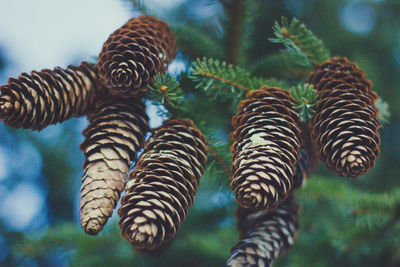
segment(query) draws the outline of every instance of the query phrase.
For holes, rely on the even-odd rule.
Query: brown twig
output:
[[[225,172],[228,176],[230,179],[231,175],[232,175],[230,170],[219,155],[218,154],[211,146],[206,147],[211,154],[222,167],[223,168]]]
[[[224,4],[227,10],[230,19],[229,24],[230,25],[228,29],[229,30],[226,35],[227,37],[227,45],[228,45],[227,49],[226,60],[228,63],[236,65],[238,60],[240,49],[240,41],[243,30],[244,12],[245,7],[244,4],[244,0],[234,0],[232,1],[225,1]]]
[[[243,90],[247,92],[248,91],[250,91],[250,89],[240,84],[234,82],[230,80],[225,79],[222,77],[212,74],[212,73],[201,70],[197,70],[197,72],[196,73],[203,76],[217,80],[222,82],[233,86]]]
[[[163,84],[160,88],[160,90],[163,94],[164,104],[163,102],[164,107],[172,114],[173,117],[176,113],[176,110],[171,103],[167,93],[168,87],[164,85]]]

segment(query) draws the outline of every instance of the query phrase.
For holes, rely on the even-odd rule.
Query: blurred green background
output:
[[[249,49],[249,62],[278,51],[281,47],[268,41],[272,34],[272,24],[282,16],[297,17],[322,39],[333,55],[345,56],[356,62],[374,84],[374,89],[390,105],[391,121],[381,129],[381,153],[374,168],[357,179],[342,178],[330,172],[320,163],[306,185],[296,195],[301,206],[300,229],[294,247],[277,261],[275,266],[400,266],[400,208],[400,121],[400,46],[400,0],[376,0],[365,1],[337,0],[288,0],[284,1],[260,0],[262,8],[254,13],[254,26],[250,29],[252,43]],[[159,256],[140,255],[120,236],[117,216],[113,216],[102,233],[95,237],[87,236],[79,227],[79,192],[83,158],[79,145],[83,138],[81,132],[87,124],[85,117],[49,127],[40,132],[13,129],[0,124],[0,266],[223,266],[231,248],[237,241],[234,211],[236,207],[234,197],[227,186],[227,177],[212,177],[206,174],[201,183],[195,203],[174,242]],[[21,1],[1,0],[0,9],[5,12],[0,21],[0,83],[6,85],[8,77],[16,77],[22,72],[78,63],[96,56],[108,35],[130,17],[139,14],[128,1],[89,1],[83,4],[78,1],[54,1],[33,1]],[[217,1],[203,0],[144,1],[164,19],[171,23],[181,22],[194,24],[218,40],[222,30],[220,22],[222,9]],[[188,67],[188,58],[181,52],[170,67],[171,73],[178,73]],[[153,107],[149,107],[153,127],[160,124]],[[65,31],[69,41],[58,41],[58,31]],[[281,75],[271,68],[264,76],[276,77]],[[41,43],[26,40],[28,34],[35,40],[43,39]],[[94,42],[89,44],[84,41],[86,37]],[[29,50],[35,57],[24,55]],[[34,29],[43,34],[31,34]],[[49,58],[52,53],[61,57]],[[45,59],[36,65],[36,59]],[[18,4],[21,9],[12,9]],[[68,10],[61,5],[71,6]],[[50,48],[57,45],[59,50]],[[103,18],[109,14],[108,20]]]

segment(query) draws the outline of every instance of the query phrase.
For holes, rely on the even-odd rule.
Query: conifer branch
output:
[[[330,54],[321,40],[314,35],[305,25],[298,20],[299,19],[293,18],[289,23],[287,17],[282,17],[281,23],[276,21],[273,27],[275,38],[271,38],[269,39],[271,42],[283,44],[286,48],[284,52],[289,54],[293,54],[297,56],[296,63],[302,65],[309,67],[313,65],[321,63],[330,57]]]
[[[290,91],[291,98],[293,99],[295,103],[294,108],[298,110],[298,115],[300,119],[301,122],[305,122],[312,117],[312,116],[315,111],[313,110],[313,106],[317,105],[318,100],[318,96],[317,92],[313,87],[311,84],[299,84],[296,86],[291,88]]]
[[[180,87],[180,83],[174,78],[165,73],[163,74],[157,74],[153,79],[152,85],[150,86],[146,97],[150,100],[155,104],[158,105],[162,104],[172,115],[176,115],[181,108],[181,103],[183,99],[183,93]]]
[[[245,0],[232,0],[230,1],[224,1],[223,4],[226,10],[226,12],[229,18],[226,28],[226,43],[227,45],[226,60],[228,63],[236,65],[238,61],[240,46],[241,36],[243,32],[243,26],[245,5]]]
[[[218,164],[220,164],[224,171],[228,177],[231,177],[232,174],[230,168],[228,168],[228,167],[222,159],[220,155],[214,150],[212,146],[209,145],[207,148],[211,155],[214,157]]]
[[[192,25],[184,24],[177,24],[171,27],[176,34],[178,39],[178,44],[179,48],[184,54],[189,56],[194,59],[200,57],[209,57],[222,59],[223,53],[221,44],[215,40],[210,36]]]
[[[219,97],[222,99],[235,99],[243,97],[245,93],[251,90],[257,89],[264,85],[281,87],[282,88],[287,88],[287,84],[275,79],[264,79],[252,76],[245,70],[239,67],[234,66],[225,62],[221,62],[215,59],[211,59],[203,58],[202,60],[198,59],[193,63],[190,69],[191,75],[189,76],[196,84],[197,82],[196,88],[200,88],[209,95],[215,97]]]
[[[133,8],[142,13],[143,14],[150,15],[154,14],[153,13],[146,5],[143,0],[124,0],[126,1],[131,4],[132,4]]]
[[[301,61],[298,55],[294,54],[280,53],[275,53],[277,54],[268,55],[260,59],[252,64],[249,69],[252,74],[255,75],[273,77],[285,79],[290,78],[300,79],[307,76],[310,72],[310,68],[303,65],[296,63]]]
[[[388,230],[392,228],[399,222],[400,218],[400,204],[397,204],[394,211],[393,217],[386,222],[378,231],[373,234],[373,237],[369,239],[368,243],[374,243],[383,237]],[[356,246],[357,246],[362,242],[368,240],[364,240],[360,238],[356,239],[355,239],[347,244],[344,248],[344,251],[348,251]]]
[[[229,149],[229,144],[225,141],[219,137],[215,137],[213,132],[208,129],[203,132],[206,137],[208,146],[207,148],[209,155],[207,167],[208,171],[208,175],[212,177],[219,177],[223,176],[225,179],[219,181],[228,182],[232,174],[230,166],[232,165],[231,160],[232,156]]]

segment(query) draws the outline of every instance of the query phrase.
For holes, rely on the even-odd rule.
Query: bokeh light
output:
[[[339,18],[342,25],[349,31],[356,34],[361,35],[365,35],[370,33],[374,29],[376,22],[376,13],[374,9],[371,5],[360,3],[350,2],[344,6],[340,12]]]

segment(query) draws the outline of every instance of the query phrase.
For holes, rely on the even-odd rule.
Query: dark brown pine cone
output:
[[[94,236],[101,231],[112,213],[119,199],[120,194],[123,189],[130,165],[130,162],[135,160],[137,151],[142,148],[144,141],[144,137],[148,130],[148,118],[145,112],[145,106],[141,100],[124,98],[122,99],[112,99],[108,102],[100,104],[93,113],[88,116],[90,123],[88,127],[84,130],[85,141],[80,145],[85,155],[86,159],[83,165],[84,173],[82,180],[80,207],[80,215],[81,225],[85,232]]]
[[[239,207],[237,212],[238,222],[238,227],[240,234],[240,240],[231,250],[231,255],[227,261],[227,266],[237,267],[248,266],[271,266],[272,262],[281,254],[288,250],[294,242],[295,236],[298,229],[298,206],[292,197],[288,197],[285,201],[280,203],[278,207],[272,211],[265,210],[253,211]]]
[[[245,208],[272,210],[287,197],[293,186],[293,178],[299,158],[299,151],[301,142],[300,123],[296,112],[292,108],[293,104],[288,91],[273,87],[265,86],[258,90],[250,91],[247,95],[247,100],[242,101],[239,105],[239,112],[233,117],[232,122],[234,128],[231,137],[233,142],[231,149],[233,154],[232,171],[233,175],[231,185],[239,205]]]
[[[104,44],[100,54],[98,63],[99,75],[108,89],[110,94],[125,97],[137,95],[145,91],[151,80],[157,73],[166,71],[166,67],[175,56],[176,50],[176,35],[171,31],[166,22],[150,16],[143,15],[138,18],[131,19],[109,36],[108,40]]]
[[[102,87],[97,81],[96,70],[94,65],[83,61],[80,66],[69,66],[66,70],[58,67],[53,70],[44,69],[40,72],[32,71],[30,75],[23,73],[16,79],[10,77],[8,84],[0,87],[0,119],[4,120],[5,124],[17,128],[40,130],[51,124],[55,124],[66,120],[72,117],[77,117],[88,114],[92,109],[97,98],[102,92]]]
[[[372,83],[365,78],[365,74],[353,63],[349,62],[346,58],[332,58],[323,63],[315,68],[314,72],[309,77],[308,82],[313,84],[319,95],[319,102],[315,107],[316,112],[312,120],[313,124],[312,137],[315,149],[320,158],[326,165],[330,169],[342,176],[356,177],[364,173],[373,166],[375,161],[379,154],[380,137],[378,131],[380,127],[380,123],[376,116],[378,112],[375,103],[377,96],[371,89]]]
[[[147,141],[144,152],[140,157],[135,169],[130,175],[130,180],[125,187],[126,193],[121,200],[121,206],[118,212],[120,217],[119,225],[122,231],[122,235],[135,247],[142,250],[155,250],[167,244],[175,235],[186,216],[188,208],[193,204],[194,197],[207,160],[206,140],[191,120],[173,119],[164,122],[162,126],[154,130],[151,138]]]

